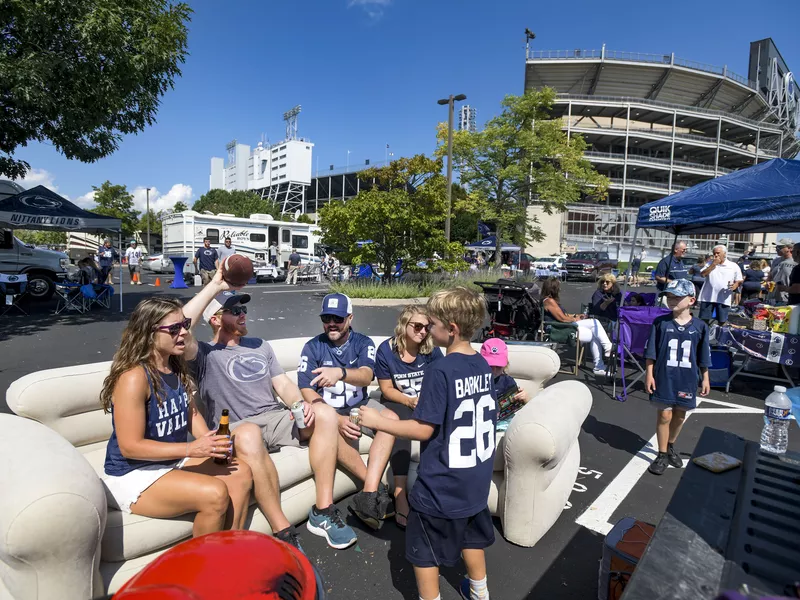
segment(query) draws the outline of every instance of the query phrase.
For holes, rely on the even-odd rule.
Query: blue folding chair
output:
[[[58,296],[58,301],[55,312],[56,315],[68,310],[75,310],[81,313],[85,312],[83,301],[83,296],[80,283],[64,281],[65,282],[57,282],[55,288],[56,295]]]
[[[84,312],[89,310],[95,303],[105,308],[109,309],[111,305],[111,299],[114,290],[112,286],[103,284],[99,285],[95,284],[85,284],[80,289],[83,299],[83,306]]]
[[[0,296],[3,300],[3,309],[0,315],[4,315],[11,310],[15,309],[26,315],[29,314],[20,306],[20,302],[26,293],[27,289],[27,275],[23,274],[15,275],[0,274]]]

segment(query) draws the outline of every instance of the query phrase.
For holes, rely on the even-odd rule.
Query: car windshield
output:
[[[537,262],[550,262],[555,259],[548,257],[541,257],[543,258],[539,258],[533,259]]]
[[[578,252],[571,257],[571,259],[578,260],[592,260],[595,256],[595,254],[586,252]]]

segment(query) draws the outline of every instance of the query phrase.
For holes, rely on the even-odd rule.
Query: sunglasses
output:
[[[237,317],[243,314],[247,314],[248,310],[246,306],[242,305],[237,305],[229,309],[225,309],[221,312],[227,312],[236,317]]]
[[[320,316],[322,323],[326,324],[330,324],[332,322],[336,324],[341,324],[345,321],[345,317],[338,316],[334,315],[326,315],[328,314]]]
[[[423,329],[427,332],[431,331],[432,325],[430,324],[424,324],[416,322],[408,322],[408,326],[412,327],[415,333],[420,333]]]
[[[192,319],[187,317],[182,321],[177,322],[166,326],[160,326],[156,327],[156,330],[166,331],[168,333],[172,336],[176,336],[180,333],[182,329],[186,329],[188,331],[191,327]]]

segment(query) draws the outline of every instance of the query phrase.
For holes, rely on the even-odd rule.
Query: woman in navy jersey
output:
[[[192,398],[195,390],[183,355],[192,321],[184,317],[180,301],[161,296],[141,301],[132,314],[101,392],[101,402],[105,411],[112,414],[113,431],[107,447],[104,483],[116,505],[122,511],[155,518],[168,518],[195,512],[193,535],[197,536],[228,528],[241,529],[246,515],[252,482],[251,470],[234,459],[230,464],[217,465],[212,458],[227,459],[231,445],[230,437],[215,435],[215,431],[209,431]],[[190,431],[196,440],[190,442],[187,435]]]
[[[410,418],[416,405],[425,369],[427,365],[443,356],[441,350],[435,347],[428,335],[430,322],[423,306],[408,305],[402,312],[395,328],[395,335],[380,345],[376,355],[375,373],[382,395],[381,402],[397,414],[400,419]],[[408,511],[408,504],[406,492],[407,478],[410,462],[410,441],[396,438],[390,461],[394,478],[396,515],[395,520],[399,527],[405,528]]]

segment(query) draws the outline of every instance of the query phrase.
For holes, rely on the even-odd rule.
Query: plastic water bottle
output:
[[[788,441],[788,433],[790,422],[792,406],[790,399],[786,394],[786,388],[782,386],[775,386],[773,392],[767,397],[765,402],[764,423],[760,443],[761,450],[767,452],[775,454],[783,454],[787,451]]]

